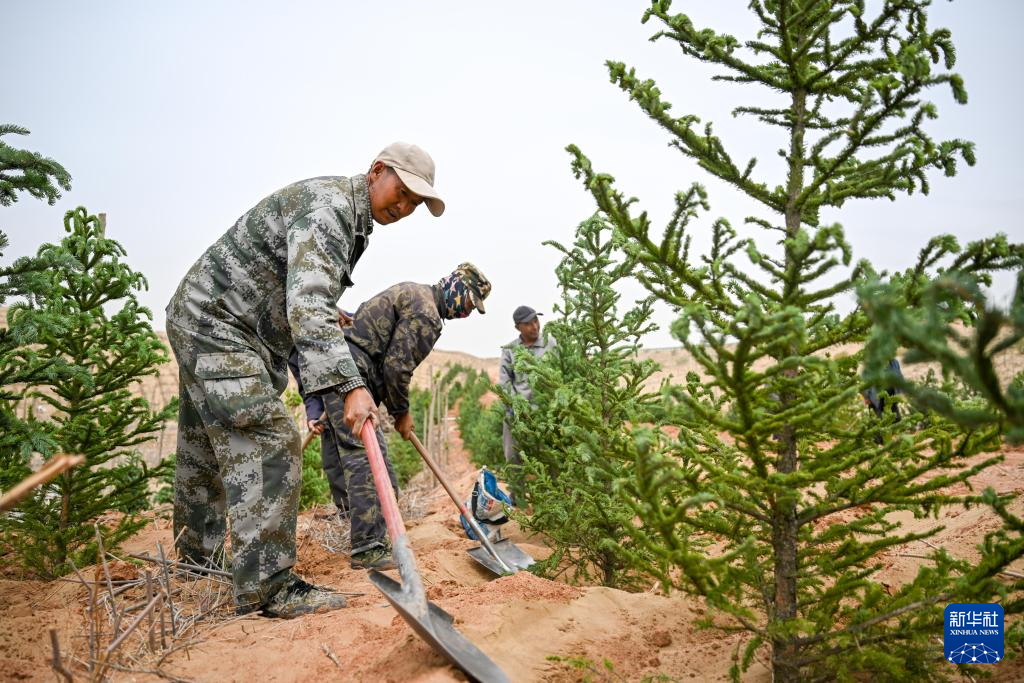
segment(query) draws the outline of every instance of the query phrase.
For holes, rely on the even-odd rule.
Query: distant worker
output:
[[[524,305],[517,307],[513,313],[514,326],[519,332],[519,336],[502,348],[498,384],[511,396],[521,396],[528,401],[532,401],[532,393],[526,373],[515,369],[515,348],[524,347],[538,359],[554,346],[554,339],[541,338],[541,325],[538,316],[542,315],[529,306]],[[511,423],[512,411],[509,407],[503,425],[503,448],[506,462],[517,466],[522,464],[521,456],[511,432]]]
[[[344,328],[344,334],[359,372],[377,403],[383,402],[394,419],[396,431],[408,441],[414,432],[415,426],[409,403],[409,392],[413,372],[431,351],[441,335],[443,320],[465,318],[475,309],[485,314],[484,302],[491,290],[491,284],[473,264],[464,263],[434,285],[403,282],[390,287],[362,304],[352,317],[352,325]],[[365,447],[342,419],[343,405],[333,397],[325,395],[324,405],[328,418],[328,426],[323,432],[325,441],[333,436],[334,444],[321,446],[336,451],[337,463],[323,462],[338,510],[347,509],[351,520],[351,567],[385,569],[394,566],[390,546]],[[396,494],[398,485],[382,433],[378,427],[377,438]],[[307,404],[307,419],[314,419],[323,409]]]
[[[292,571],[296,560],[296,528],[301,480],[300,436],[280,396],[287,384],[287,359],[296,347],[307,389],[334,400],[338,419],[357,432],[366,419],[377,422],[377,408],[337,323],[336,305],[348,286],[355,265],[367,247],[375,224],[388,225],[409,216],[422,203],[437,217],[446,207],[433,188],[435,169],[431,156],[415,145],[394,142],[377,156],[367,172],[348,177],[321,177],[297,182],[269,195],[245,214],[197,260],[182,280],[167,307],[167,335],[179,368],[179,413],[174,492],[174,534],[178,558],[203,564],[221,547],[230,528],[233,591],[238,614],[259,611],[265,616],[286,618],[345,606],[344,596],[304,581]]]
[[[865,389],[861,394],[865,404],[870,408],[879,419],[884,419],[887,405],[898,423],[902,419],[898,401],[887,401],[887,398],[894,397],[903,392],[896,386],[888,386],[883,393],[873,386]],[[899,361],[894,358],[888,362],[885,373],[891,376],[896,380],[902,381],[904,377]],[[876,433],[873,438],[876,444],[881,445],[885,442],[880,433]]]

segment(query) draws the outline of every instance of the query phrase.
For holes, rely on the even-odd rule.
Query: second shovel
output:
[[[475,518],[460,500],[444,474],[432,459],[414,432],[410,439],[424,461],[440,482],[481,543],[481,546],[469,549],[468,552],[475,560],[494,573],[500,575],[513,574],[532,565],[535,561],[530,555],[506,539],[492,543],[480,527]]]

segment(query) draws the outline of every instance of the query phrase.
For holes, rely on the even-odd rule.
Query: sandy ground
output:
[[[454,509],[440,487],[424,481],[413,487],[415,518],[407,518],[409,534],[430,599],[455,617],[455,626],[516,681],[578,681],[588,673],[548,658],[582,656],[601,666],[605,659],[613,664],[615,673],[590,672],[593,681],[633,681],[660,674],[682,681],[726,681],[732,653],[743,638],[694,627],[703,610],[698,600],[681,595],[665,596],[655,589],[636,594],[599,587],[575,587],[523,573],[495,579],[464,552],[473,545],[461,532]],[[157,663],[153,655],[139,655],[127,672],[113,672],[113,681],[159,680],[141,671],[158,669],[164,678],[192,681],[297,681],[318,680],[435,682],[466,679],[419,639],[370,584],[364,571],[349,569],[346,555],[329,550],[337,547],[338,523],[315,511],[299,518],[299,572],[313,581],[353,594],[347,609],[285,621],[251,617],[235,618],[226,607],[177,644],[182,648]],[[56,628],[64,651],[80,658],[86,653],[86,589],[71,581],[41,582],[0,580],[0,681],[53,681],[48,630]],[[929,541],[963,557],[977,556],[976,543],[997,522],[982,510],[952,510],[937,520],[904,520],[909,528],[947,527]],[[1024,450],[1010,450],[1006,462],[978,476],[975,485],[1018,494],[1024,487]],[[882,580],[894,586],[911,577],[930,548],[919,542],[886,554]],[[126,546],[126,552],[154,553],[158,541],[168,548],[172,541],[168,521],[157,519]],[[458,490],[469,490],[473,474],[455,433],[448,468]],[[511,523],[504,528],[515,543],[538,558],[548,552],[537,538],[528,538]],[[1014,660],[995,665],[996,681],[1024,680],[1024,667]],[[758,660],[743,680],[766,683],[771,678],[762,662]],[[115,563],[115,578],[132,578],[139,571],[131,565]],[[140,636],[124,646],[127,652],[142,653]]]
[[[617,673],[629,681],[663,672],[681,680],[725,681],[731,652],[739,638],[695,629],[693,623],[702,611],[697,601],[681,596],[666,597],[655,592],[633,594],[600,587],[575,587],[523,573],[496,579],[464,552],[475,544],[464,537],[453,507],[439,486],[422,495],[423,516],[407,520],[408,531],[430,599],[455,617],[455,626],[516,681],[580,681],[583,673],[548,657],[583,656],[602,666],[604,658],[612,662]],[[347,609],[285,621],[255,617],[235,618],[226,610],[198,630],[190,647],[171,654],[158,666],[165,676],[194,681],[304,681],[322,678],[357,681],[449,681],[466,679],[417,637],[366,578],[366,571],[349,569],[346,555],[333,553],[324,547],[325,527],[336,523],[306,512],[299,521],[299,572],[309,579],[354,594]],[[5,599],[0,607],[0,680],[53,680],[48,629],[56,628],[64,651],[82,657],[86,650],[86,589],[71,581],[43,582],[0,580]],[[156,520],[124,547],[126,552],[154,553],[157,540],[167,547],[172,541],[168,521]],[[458,490],[469,490],[474,475],[455,434],[449,469]],[[543,557],[548,550],[509,523],[506,536],[535,557]],[[113,680],[157,680],[151,674],[114,672]],[[119,575],[129,579],[138,572],[130,566],[118,565]],[[756,666],[749,680],[767,680],[762,666]],[[153,667],[152,657],[137,661],[136,671]],[[131,649],[139,652],[141,636]]]
[[[745,637],[695,628],[704,608],[697,599],[675,594],[667,597],[656,588],[637,594],[599,587],[575,587],[523,573],[495,579],[465,552],[475,544],[464,537],[455,510],[441,488],[424,478],[403,499],[409,534],[430,599],[455,617],[455,627],[488,655],[515,681],[637,681],[660,674],[679,681],[726,681],[733,653]],[[113,681],[181,680],[186,681],[298,681],[317,680],[434,682],[466,679],[419,639],[369,582],[364,571],[350,569],[340,526],[322,510],[304,513],[299,520],[298,571],[309,579],[351,594],[348,609],[286,621],[234,616],[228,606],[214,612],[163,658],[143,653],[142,638],[134,636],[122,647],[129,670],[111,672]],[[51,582],[21,581],[0,570],[0,681],[51,681],[49,629],[56,629],[64,655],[81,660],[87,655],[87,591],[72,579]],[[964,558],[978,557],[977,542],[999,522],[982,508],[968,510],[948,509],[937,519],[916,520],[908,516],[900,520],[909,530],[945,527],[926,543],[916,542],[885,554],[880,580],[894,587],[911,578],[934,544]],[[978,491],[987,486],[1017,495],[1024,490],[1024,449],[1010,449],[1005,462],[982,473],[972,482]],[[463,354],[435,350],[417,372],[414,382],[425,387],[433,370],[457,361],[497,375],[497,359],[479,359]],[[126,545],[125,552],[154,553],[158,541],[167,549],[173,544],[168,520],[155,515],[152,523]],[[447,469],[458,491],[469,492],[474,475],[456,432],[450,445]],[[177,393],[172,363],[142,385],[141,392],[157,404]],[[643,352],[663,364],[662,374],[682,375],[691,363],[681,350],[657,349]],[[511,523],[503,528],[515,543],[538,558],[547,554],[542,539],[528,538]],[[1024,681],[1024,664],[1011,660],[992,666],[996,681]],[[148,460],[174,450],[173,422],[147,452]],[[579,671],[550,657],[583,657],[595,663],[596,671]],[[743,679],[759,683],[771,680],[761,656]],[[115,563],[115,572],[127,580],[139,574],[135,565]],[[1024,505],[1018,497],[1013,510],[1024,515]],[[89,680],[83,669],[77,668],[76,679]],[[614,674],[603,669],[605,659],[614,666]],[[208,599],[215,588],[207,586],[201,596]],[[83,574],[92,579],[96,568],[85,568]],[[1024,573],[1024,562],[1012,569]]]

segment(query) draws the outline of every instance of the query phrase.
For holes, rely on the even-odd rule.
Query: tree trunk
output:
[[[797,581],[798,529],[796,500],[785,493],[774,501],[772,516],[772,542],[775,559],[774,574],[775,589],[773,605],[769,612],[771,621],[784,623],[797,618]],[[793,95],[794,126],[791,132],[790,169],[787,189],[788,197],[785,214],[787,237],[795,237],[801,226],[801,213],[797,200],[803,188],[804,134],[806,111],[806,92],[797,89]],[[800,668],[794,664],[798,654],[796,643],[790,638],[774,638],[773,643],[772,662],[773,680],[779,683],[800,683]],[[784,474],[796,472],[798,466],[798,449],[796,429],[791,425],[785,425],[780,432],[777,471]],[[783,305],[797,303],[800,286],[791,250],[787,246],[786,253]],[[784,393],[780,398],[781,407],[785,411],[796,398]],[[784,371],[787,377],[796,377],[798,369]],[[792,348],[789,352],[796,353],[798,349]]]

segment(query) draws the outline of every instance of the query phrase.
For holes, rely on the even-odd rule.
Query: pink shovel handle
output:
[[[361,431],[361,437],[367,452],[368,459],[385,522],[393,545],[397,545],[399,537],[404,537],[406,533],[404,523],[400,514],[396,498],[376,436],[374,426],[371,420],[367,419],[363,424]]]

